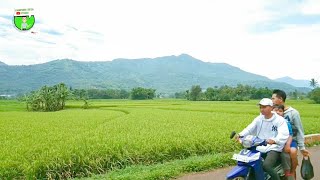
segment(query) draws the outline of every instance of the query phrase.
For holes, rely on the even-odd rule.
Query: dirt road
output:
[[[179,180],[225,180],[226,178],[226,174],[234,167],[226,167],[228,168],[219,169],[207,172],[201,173],[191,174],[187,175],[177,178]],[[314,178],[312,179],[316,180],[320,179],[320,146],[316,146],[314,147],[306,148],[309,150],[311,154],[310,158],[313,165],[314,171]],[[301,177],[300,170],[301,166],[299,165],[297,168],[297,180],[303,180]],[[302,160],[302,155],[299,151],[299,163],[300,165]]]

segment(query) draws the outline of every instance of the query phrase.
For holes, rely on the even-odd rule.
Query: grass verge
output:
[[[220,154],[210,154],[202,156],[194,156],[181,160],[177,160],[160,164],[150,165],[151,166],[137,165],[131,166],[124,169],[115,170],[103,175],[97,175],[87,178],[83,178],[80,180],[99,179],[125,180],[133,180],[148,179],[153,180],[168,179],[173,178],[186,173],[192,172],[196,172],[210,170],[227,166],[231,165],[235,165],[235,161],[231,159],[233,152],[228,153]]]

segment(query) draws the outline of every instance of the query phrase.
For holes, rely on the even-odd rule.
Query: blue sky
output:
[[[12,0],[1,0],[0,15],[0,61],[10,65],[31,64],[42,63],[57,59],[67,58],[82,61],[108,61],[118,58],[151,58],[185,53],[207,62],[224,62],[238,67],[246,71],[274,78],[288,76],[298,79],[308,79],[315,78],[320,80],[320,56],[318,52],[320,40],[320,1],[316,0],[286,0],[250,0],[246,1],[226,0],[217,1],[209,0],[112,0],[102,1],[96,0],[70,1]],[[15,29],[12,23],[13,14],[15,8],[34,8],[36,23],[32,30],[37,33],[21,32]]]

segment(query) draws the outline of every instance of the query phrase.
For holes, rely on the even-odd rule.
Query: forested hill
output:
[[[211,63],[202,61],[185,54],[177,56],[168,56],[150,59],[151,58],[139,59],[116,59],[112,61],[98,62],[83,62],[66,59],[50,61],[44,64],[13,66],[0,63],[0,94],[15,94],[30,91],[38,88],[44,85],[54,85],[62,81],[73,88],[96,88],[100,89],[105,88],[114,88],[129,89],[139,86],[147,88],[153,88],[157,90],[157,93],[171,93],[188,90],[193,85],[199,85],[203,88],[225,85],[234,86],[238,84],[246,84],[257,87],[281,88],[287,91],[293,91],[298,88],[288,84],[274,81],[266,77],[244,71],[236,67],[223,63]]]

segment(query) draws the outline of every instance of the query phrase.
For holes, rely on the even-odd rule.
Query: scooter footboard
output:
[[[237,166],[235,167],[228,173],[226,178],[228,179],[232,179],[238,177],[246,177],[248,173],[249,169],[249,167],[245,166]]]

